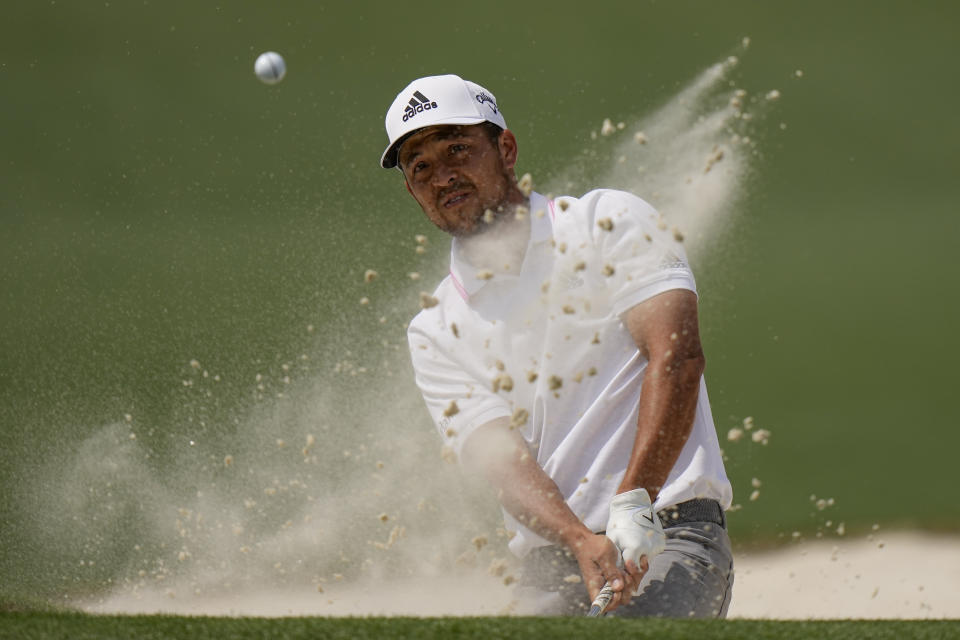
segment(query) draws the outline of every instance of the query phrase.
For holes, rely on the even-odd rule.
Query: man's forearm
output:
[[[698,401],[700,379],[703,371],[704,361],[701,354],[679,360],[667,358],[650,362],[641,390],[636,437],[626,472],[617,493],[637,488],[645,488],[652,499],[656,498],[681,452],[691,432]]]
[[[617,607],[623,597],[627,602],[630,596],[621,596],[622,591],[630,595],[636,588],[642,575],[637,567],[631,567],[630,572],[617,566],[621,551],[605,536],[593,533],[567,505],[558,487],[529,453],[525,442],[516,431],[510,428],[508,420],[493,421],[479,428],[466,442],[462,453],[465,464],[481,472],[497,490],[499,499],[504,508],[528,528],[549,541],[565,546],[576,558],[591,600],[596,597],[605,582],[610,583],[615,593],[612,609]]]
[[[548,540],[572,549],[592,533],[570,509],[555,482],[547,475],[528,451],[525,443],[516,431],[511,429],[507,420],[497,420],[481,427],[468,440],[463,452],[464,460],[468,467],[480,472],[497,491],[499,500],[508,513],[534,532]]]

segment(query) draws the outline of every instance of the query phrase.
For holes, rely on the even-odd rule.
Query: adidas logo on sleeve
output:
[[[404,111],[404,115],[402,119],[405,122],[423,111],[438,108],[437,102],[431,100],[425,96],[419,91],[414,91],[413,96],[410,100]]]

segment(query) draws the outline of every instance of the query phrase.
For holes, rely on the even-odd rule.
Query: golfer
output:
[[[497,492],[511,539],[508,547],[523,561],[519,593],[533,614],[583,614],[606,582],[615,592],[607,611],[620,616],[723,617],[729,605],[733,577],[732,558],[724,515],[733,494],[724,470],[703,378],[704,358],[699,337],[696,285],[680,242],[648,203],[626,192],[598,189],[579,198],[541,196],[514,175],[519,146],[491,92],[456,75],[416,79],[398,94],[386,115],[387,146],[380,165],[401,170],[408,191],[435,225],[452,236],[450,272],[432,295],[422,295],[423,308],[407,331],[416,381],[442,437],[466,467],[480,470]]]

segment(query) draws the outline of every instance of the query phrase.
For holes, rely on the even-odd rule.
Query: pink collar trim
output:
[[[452,282],[455,288],[461,297],[464,301],[468,302],[470,297],[463,284],[459,281],[454,272],[452,267],[449,272]]]

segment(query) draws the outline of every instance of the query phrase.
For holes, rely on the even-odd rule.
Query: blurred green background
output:
[[[630,119],[652,112],[703,69],[734,52],[745,35],[752,40],[737,72],[739,85],[752,93],[778,89],[783,96],[768,122],[757,124],[761,159],[754,164],[730,242],[712,252],[698,275],[712,405],[721,437],[748,415],[773,434],[769,446],[724,442],[741,510],[731,520],[738,544],[774,540],[797,529],[811,535],[830,520],[856,533],[876,522],[898,527],[957,528],[960,504],[951,490],[960,431],[954,399],[958,276],[958,87],[949,69],[960,57],[960,5],[954,2],[492,2],[471,6],[420,0],[413,2],[7,2],[0,34],[0,575],[24,577],[38,548],[23,523],[31,518],[24,491],[44,482],[37,470],[52,459],[64,459],[96,430],[129,414],[145,435],[159,471],[175,457],[177,437],[223,438],[257,400],[257,375],[309,353],[299,377],[320,376],[348,356],[376,368],[379,347],[403,345],[403,320],[416,310],[416,295],[398,296],[372,312],[360,307],[364,269],[377,269],[380,300],[409,288],[408,271],[442,274],[445,239],[421,216],[396,174],[379,169],[383,114],[397,92],[417,75],[454,72],[493,89],[521,143],[521,167],[545,182],[586,146],[603,118]],[[255,56],[276,49],[287,59],[288,78],[266,87],[251,73]],[[202,401],[186,383],[194,358],[221,381],[214,401]],[[345,404],[378,395],[374,377]],[[431,238],[427,258],[413,253],[418,232]],[[837,506],[819,513],[809,495],[834,499]],[[761,500],[747,502],[753,477],[762,479]],[[425,411],[415,429],[431,430]]]

